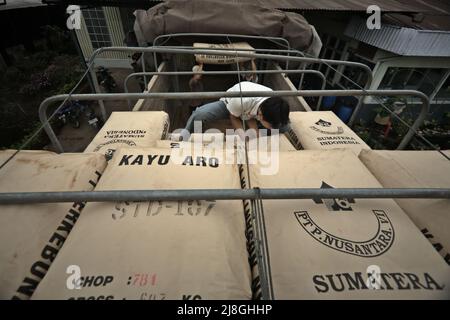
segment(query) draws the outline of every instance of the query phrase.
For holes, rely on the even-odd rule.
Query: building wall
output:
[[[377,63],[378,61],[379,65],[371,87],[373,89],[377,89],[379,86],[388,68],[392,67],[411,68],[431,68],[446,69],[450,69],[450,58],[424,57],[407,57],[390,54],[384,51],[379,53]]]
[[[109,37],[109,46],[124,46],[125,35],[120,14],[119,8],[115,7],[102,7],[97,9],[99,9],[103,12]],[[89,31],[86,22],[86,18],[87,20],[89,15],[83,8],[82,12],[81,23],[81,29],[76,31],[77,38],[86,61],[88,61],[95,49],[93,43],[93,39],[95,39],[95,35]],[[131,60],[128,53],[118,52],[106,52],[99,55],[95,62],[96,66],[103,66],[109,68],[131,68]]]
[[[418,74],[418,84],[421,81],[429,81],[434,80],[430,87],[435,89],[423,92],[430,98],[430,107],[429,120],[434,119],[439,121],[450,108],[450,95],[442,95],[442,91],[445,91],[444,84],[447,83],[450,76],[450,58],[424,57],[412,57],[398,56],[380,49],[377,55],[377,65],[373,73],[374,77],[371,87],[372,90],[381,89],[396,89],[395,87],[391,88],[382,86],[382,82],[390,68],[403,68],[412,70],[419,70],[423,75]],[[375,111],[379,104],[377,100],[371,97],[364,99],[364,107],[358,117],[367,121],[373,119]],[[419,98],[407,97],[408,107],[408,111],[409,117],[415,119],[419,113],[421,108],[422,102]],[[431,79],[426,74],[426,69],[440,69],[440,76],[436,79]],[[417,88],[408,86],[401,88],[422,91]]]
[[[441,122],[450,107],[450,95],[448,90],[450,78],[450,57],[445,58],[439,57],[414,57],[400,56],[394,53],[379,49],[348,37],[342,34],[348,21],[341,19],[313,17],[317,19],[308,19],[312,24],[316,26],[324,44],[320,57],[324,59],[332,59],[361,62],[369,66],[372,70],[373,79],[370,89],[374,90],[383,88],[390,89],[388,86],[380,87],[390,68],[401,68],[410,69],[416,76],[411,82],[416,82],[418,87],[414,87],[414,83],[409,83],[405,89],[417,90],[421,88],[420,83],[428,80],[431,70],[438,70],[441,74],[440,78],[433,77],[432,93],[429,85],[424,92],[429,96],[431,104],[428,120],[434,119]],[[355,68],[344,67],[340,66],[336,68],[338,73],[325,65],[320,66],[316,64],[314,68],[319,70],[325,74],[329,87],[337,89],[358,89],[340,73],[342,73],[363,87],[366,79],[363,72]],[[368,124],[373,120],[380,105],[378,98],[368,97],[363,99],[363,105],[358,116],[357,122],[361,119]],[[407,97],[408,108],[402,114],[403,119],[416,119],[421,109],[422,103],[419,98]],[[355,97],[347,97],[337,105],[356,105],[359,100]],[[422,72],[424,77],[418,76]],[[447,92],[442,94],[443,90]]]

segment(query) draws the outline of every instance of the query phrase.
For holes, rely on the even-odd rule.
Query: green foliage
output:
[[[36,46],[39,51],[32,53],[28,53],[18,50],[14,54],[15,61],[13,66],[8,67],[6,71],[0,75],[0,148],[18,148],[41,126],[38,117],[38,108],[41,101],[47,97],[58,94],[68,93],[79,80],[83,72],[80,59],[76,54],[70,35],[65,31],[53,26],[43,27],[43,36]],[[40,149],[48,143],[45,133],[41,131],[26,149]]]
[[[24,149],[28,150],[32,150],[41,149],[49,142],[49,140],[44,131],[42,129],[31,141],[27,142],[35,133],[40,128],[41,124],[40,122],[34,122],[34,124],[26,131],[27,133],[23,136],[21,140],[19,140],[12,144],[9,148],[12,149],[18,149],[22,147],[25,143],[27,143]]]
[[[376,149],[388,150],[396,148],[409,130],[409,127],[404,124],[405,121],[411,127],[416,119],[410,108],[406,107],[403,111],[402,105],[407,105],[407,100],[402,97],[393,97],[391,98],[384,98],[384,103],[388,108],[396,113],[402,120],[401,121],[387,111],[382,106],[372,109],[381,117],[390,117],[390,128],[388,127],[389,123],[376,123],[375,121],[367,123],[361,123],[354,126],[354,130],[371,148]],[[450,149],[450,112],[446,112],[441,119],[436,119],[426,120],[418,132],[427,139],[437,146],[443,149]],[[430,147],[424,144],[422,140],[418,138],[414,138],[407,148],[414,149],[429,149]]]

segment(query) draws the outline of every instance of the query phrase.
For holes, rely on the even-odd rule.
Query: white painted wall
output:
[[[115,7],[103,7],[104,15],[105,13],[106,22],[110,35],[112,46],[125,46],[124,41],[125,36],[121,19],[119,8]],[[113,52],[109,52],[105,53],[102,53],[96,61],[96,65],[100,66],[101,65],[108,68],[131,68],[131,59],[128,57],[129,53]],[[77,38],[86,61],[88,61],[94,50],[86,25],[83,15],[82,14],[81,29],[76,31]]]

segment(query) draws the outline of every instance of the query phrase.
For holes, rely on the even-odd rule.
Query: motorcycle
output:
[[[117,85],[114,79],[106,68],[100,66],[97,70],[97,76],[99,84],[103,87],[106,92],[113,92]]]
[[[86,106],[86,110],[85,114],[88,121],[88,124],[98,130],[103,126],[103,122],[102,121],[96,114],[92,107],[88,106],[87,108]]]
[[[83,108],[79,103],[74,101],[71,101],[67,103],[58,111],[57,116],[57,118],[62,125],[63,126],[67,124],[68,123],[74,128],[78,128],[80,127],[80,123],[79,118],[83,109]]]
[[[96,114],[94,110],[90,105],[86,106],[82,104],[77,101],[70,101],[62,108],[58,111],[57,116],[58,121],[61,127],[69,123],[74,128],[79,128],[81,124],[80,121],[80,117],[83,113],[85,117],[86,117],[88,124],[98,130],[103,126],[103,122]]]

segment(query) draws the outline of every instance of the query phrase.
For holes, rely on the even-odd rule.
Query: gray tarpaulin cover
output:
[[[156,37],[160,35],[174,33],[222,33],[263,36],[282,37],[289,41],[291,48],[306,52],[312,55],[317,55],[320,51],[322,44],[313,26],[309,24],[303,16],[292,12],[283,12],[278,10],[266,8],[257,5],[219,1],[205,0],[198,0],[194,1],[167,1],[155,6],[148,10],[135,10],[136,21],[134,27],[138,42],[142,45],[151,44]]]

